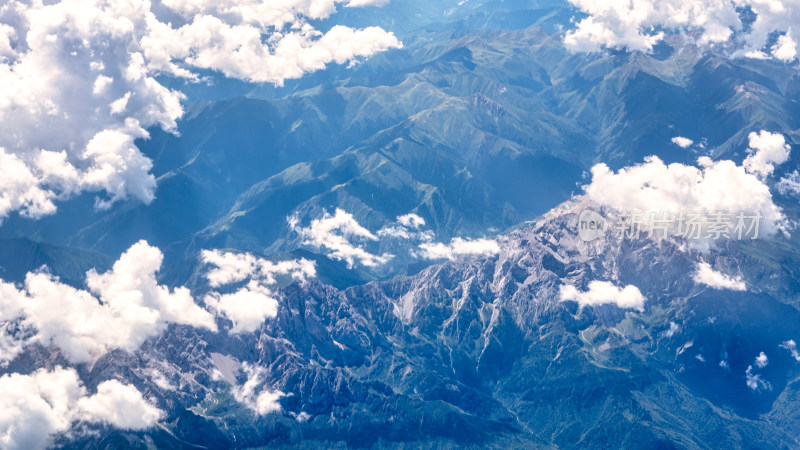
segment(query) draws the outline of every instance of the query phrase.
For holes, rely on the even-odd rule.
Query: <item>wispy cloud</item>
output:
[[[796,361],[800,362],[800,353],[797,348],[796,342],[793,340],[788,340],[781,343],[780,347],[789,350],[791,355]]]
[[[473,239],[456,237],[447,244],[434,241],[437,235],[431,230],[424,229],[426,223],[424,218],[412,213],[398,216],[395,221],[384,226],[374,233],[361,226],[351,214],[337,208],[334,215],[325,212],[321,218],[312,220],[308,227],[302,227],[297,216],[292,216],[288,218],[290,227],[304,238],[303,244],[326,250],[331,258],[346,261],[350,269],[357,263],[367,267],[374,267],[386,263],[397,255],[385,253],[379,255],[366,251],[366,244],[371,242],[378,244],[398,240],[405,241],[405,246],[409,248],[409,256],[414,258],[433,259],[454,259],[462,257],[497,254],[501,250],[496,240],[488,238]]]
[[[495,239],[482,238],[471,240],[472,239],[452,238],[450,244],[438,243],[423,243],[419,245],[420,253],[421,257],[428,259],[448,259],[452,260],[458,257],[468,256],[491,255],[497,254],[501,251],[499,245]]]
[[[376,234],[381,237],[387,237],[407,240],[430,241],[436,237],[432,230],[422,230],[426,223],[424,219],[418,215],[410,213],[404,215],[398,216],[395,223],[389,224],[381,228]]]
[[[232,393],[235,399],[259,415],[266,415],[281,410],[280,399],[287,395],[283,392],[266,388],[264,377],[265,373],[264,369],[255,365],[244,363],[242,369],[246,376],[246,381],[241,385],[232,387]]]
[[[341,209],[337,208],[334,215],[325,212],[321,218],[313,219],[308,227],[301,227],[298,216],[291,216],[288,220],[291,228],[304,238],[304,244],[327,250],[330,257],[334,259],[345,261],[350,269],[357,263],[369,267],[373,267],[385,263],[394,256],[387,253],[380,255],[371,253],[364,249],[364,241],[378,241],[378,237],[358,223],[352,215]]]
[[[781,178],[777,184],[777,188],[779,193],[783,195],[800,196],[800,172],[794,169],[794,171]]]

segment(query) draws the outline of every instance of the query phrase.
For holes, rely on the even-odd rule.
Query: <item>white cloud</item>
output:
[[[706,285],[715,289],[728,289],[738,291],[742,291],[746,289],[745,282],[738,276],[735,278],[714,270],[708,262],[701,262],[697,264],[695,273],[693,275],[693,279],[696,283]]]
[[[13,322],[2,322],[0,325],[0,367],[4,367],[19,354],[23,351],[29,340],[29,337],[21,334]],[[0,291],[0,305],[6,306],[2,298],[4,294]],[[1,291],[4,286],[0,286]]]
[[[458,257],[468,256],[489,255],[499,254],[500,248],[496,240],[492,239],[482,238],[473,240],[456,237],[451,240],[450,244],[436,243],[423,243],[419,245],[422,257],[428,259],[448,259],[453,260]]]
[[[191,325],[214,329],[214,322],[209,313],[196,305],[187,288],[180,287],[171,291],[165,286],[157,285],[156,274],[163,260],[163,256],[159,249],[151,246],[142,240],[132,246],[114,264],[111,270],[103,274],[98,274],[94,269],[88,272],[86,281],[90,290],[98,295],[101,300],[112,308],[122,310],[130,309],[134,305],[152,309],[158,312],[162,321]]]
[[[589,16],[578,23],[577,28],[566,33],[564,41],[568,47],[578,51],[594,51],[603,47],[626,48],[633,50],[649,51],[664,35],[663,31],[656,31],[652,27],[667,28],[683,28],[695,30],[704,30],[698,39],[702,43],[724,42],[729,39],[732,33],[731,28],[739,28],[740,22],[733,6],[727,2],[715,0],[664,0],[660,1],[644,0],[629,2],[600,2],[589,0],[570,0],[570,2]]]
[[[713,213],[725,212],[736,217],[739,213],[748,216],[758,213],[762,216],[759,233],[772,234],[778,231],[785,231],[786,220],[780,207],[774,204],[768,186],[757,176],[729,160],[713,161],[707,157],[698,158],[698,167],[674,163],[666,166],[657,156],[646,157],[644,163],[621,169],[615,174],[604,163],[597,164],[591,169],[592,182],[584,187],[586,194],[597,203],[622,211],[651,211],[676,213],[690,211]],[[752,159],[749,165],[752,170],[761,170],[764,164],[777,162],[772,152],[768,151],[771,156],[758,156],[758,162]],[[760,146],[756,151],[754,158],[765,148],[774,149],[771,144],[762,146],[758,138],[754,142]]]
[[[668,330],[664,331],[664,335],[667,337],[671,337],[675,335],[675,333],[679,332],[680,331],[680,327],[677,323],[670,321],[669,324],[670,325]]]
[[[78,421],[106,423],[114,427],[137,430],[145,429],[154,425],[164,414],[155,407],[148,403],[134,387],[112,380],[100,383],[96,394],[88,395],[73,369],[56,368],[53,372],[41,369],[29,375],[7,374],[0,377],[0,442],[5,449],[43,449],[48,447],[54,434],[67,431]]]
[[[694,142],[694,141],[688,138],[679,136],[678,136],[671,138],[671,142],[677,145],[682,148],[687,148],[691,146]]]
[[[213,288],[223,285],[242,281],[249,278],[256,278],[264,284],[276,284],[276,275],[287,275],[296,280],[303,280],[315,276],[316,272],[314,262],[302,258],[298,260],[287,260],[275,262],[255,256],[249,253],[224,252],[217,250],[204,250],[201,254],[201,260],[205,263],[215,266],[205,275]]]
[[[595,51],[605,47],[645,51],[651,50],[653,45],[662,40],[667,29],[691,33],[686,37],[696,36],[696,43],[701,46],[737,42],[741,50],[733,54],[764,58],[770,57],[789,62],[798,57],[796,44],[800,38],[800,29],[795,26],[800,20],[800,4],[793,0],[650,0],[597,2],[592,0],[569,0],[572,4],[588,15],[578,23],[576,28],[567,32],[564,37],[565,46],[577,51]],[[744,32],[737,8],[743,9],[748,8],[757,16],[748,33]],[[778,34],[777,42],[770,49],[766,48],[770,37]]]
[[[116,380],[107,380],[98,385],[96,394],[78,399],[76,407],[80,418],[85,421],[106,423],[118,428],[137,430],[149,428],[157,422],[162,416],[162,412],[152,405],[145,401],[140,392],[133,386],[124,384]]]
[[[264,369],[260,367],[246,363],[244,363],[242,369],[245,373],[247,377],[245,383],[240,386],[236,386],[232,388],[232,393],[235,399],[259,415],[266,415],[273,412],[277,412],[281,410],[281,406],[279,402],[280,398],[287,395],[280,391],[274,391],[264,388]]]
[[[363,243],[369,241],[377,241],[378,237],[358,223],[352,215],[337,207],[334,215],[325,212],[322,218],[312,220],[308,227],[300,227],[298,217],[293,216],[288,219],[291,228],[304,238],[304,244],[328,250],[330,258],[345,261],[351,269],[357,262],[367,267],[373,267],[387,262],[394,255],[388,254],[376,255],[365,250]]]
[[[755,374],[754,370],[752,365],[749,365],[746,370],[746,384],[750,389],[755,391],[761,389],[767,390],[771,390],[771,384],[767,381],[762,378],[760,374]]]
[[[785,34],[778,37],[776,44],[772,48],[772,55],[776,58],[785,62],[789,62],[797,58],[797,44],[793,37],[787,34]]]
[[[752,25],[752,31],[746,37],[746,48],[751,52],[761,51],[767,44],[770,36],[776,33],[781,34],[776,45],[769,49],[771,56],[787,62],[797,58],[796,42],[800,39],[796,25],[800,19],[800,5],[791,0],[739,0],[738,4],[750,6],[757,15],[757,19]]]
[[[263,31],[260,24],[239,23],[235,24],[226,23],[222,18],[210,15],[200,15],[195,17],[193,22],[176,29],[162,23],[155,24],[155,30],[143,44],[146,55],[152,54],[159,63],[155,68],[165,71],[170,71],[177,76],[185,75],[186,69],[172,63],[176,59],[188,65],[205,69],[218,70],[227,76],[257,82],[267,82],[281,85],[285,79],[300,78],[304,73],[322,69],[328,64],[334,62],[339,64],[361,57],[365,57],[390,48],[400,47],[399,41],[391,34],[378,27],[369,27],[359,30],[339,25],[333,27],[325,33],[320,32],[307,23],[297,22],[279,32],[272,34],[265,45],[262,39]]]
[[[572,285],[561,285],[559,289],[559,296],[561,301],[576,301],[581,307],[608,304],[614,304],[621,308],[630,309],[644,310],[644,306],[645,298],[637,287],[632,285],[628,285],[623,288],[618,287],[612,283],[607,281],[596,281],[589,282],[587,291],[582,292]]]
[[[315,30],[308,21],[328,18],[336,9],[336,0],[240,1],[167,0],[162,2],[91,0],[71,0],[32,2],[11,0],[0,5],[0,117],[5,131],[0,136],[0,221],[14,210],[33,218],[56,212],[56,202],[81,192],[98,192],[97,206],[103,208],[119,200],[133,197],[147,203],[153,199],[156,182],[149,172],[153,163],[133,144],[135,139],[148,137],[147,128],[157,126],[168,131],[176,131],[176,122],[182,115],[182,93],[167,88],[156,77],[160,75],[197,79],[195,69],[208,69],[248,81],[282,83],[285,79],[296,78],[333,62],[342,63],[401,45],[394,35],[374,26],[359,30],[335,25],[324,33]]]
[[[755,363],[758,368],[763,368],[767,366],[768,364],[768,358],[764,352],[762,351],[755,359]]]
[[[401,225],[405,227],[418,229],[426,224],[425,220],[417,214],[410,213],[403,215],[397,217],[397,222]]]
[[[50,4],[9,2],[0,9],[0,20],[13,28],[12,51],[0,65],[0,82],[5,88],[0,93],[0,117],[6,131],[0,138],[0,146],[8,159],[23,167],[13,170],[20,175],[14,178],[15,189],[9,190],[8,181],[0,182],[0,196],[7,200],[20,191],[26,193],[24,200],[0,203],[0,219],[15,209],[32,218],[55,212],[54,201],[80,191],[105,192],[107,197],[100,200],[100,206],[131,196],[146,202],[152,200],[156,181],[149,173],[151,162],[132,144],[135,138],[147,136],[145,129],[154,125],[172,131],[181,112],[181,95],[160,85],[146,69],[139,53],[129,53],[128,48],[144,30],[143,13],[133,4],[108,4],[67,0]],[[112,115],[112,103],[125,110]],[[126,96],[129,100],[125,106],[119,99]]]
[[[152,368],[146,371],[146,373],[150,378],[154,384],[163,390],[171,391],[176,389],[162,372],[155,368]]]
[[[278,301],[272,296],[270,286],[276,284],[276,275],[285,275],[297,280],[303,280],[316,275],[315,267],[313,262],[305,259],[274,262],[246,253],[223,252],[206,250],[201,253],[202,261],[215,267],[205,274],[213,288],[250,279],[247,285],[232,293],[211,292],[204,298],[207,304],[223,314],[233,322],[232,333],[254,332],[267,318],[274,318],[277,314]]]
[[[0,319],[5,321],[20,319],[23,326],[36,331],[29,341],[58,345],[71,362],[88,362],[115,348],[131,351],[136,350],[146,339],[163,331],[169,322],[190,325],[216,330],[213,316],[195,304],[187,288],[169,289],[158,284],[155,275],[162,262],[162,252],[141,240],[126,251],[108,272],[99,275],[95,270],[88,271],[86,280],[89,290],[79,290],[62,283],[55,277],[43,272],[28,273],[22,289],[0,281],[0,302],[4,307]]]
[[[303,423],[304,422],[308,421],[311,417],[311,415],[305,412],[300,412],[299,414],[293,413],[291,413],[295,418],[297,422]]]
[[[383,227],[376,234],[382,237],[388,237],[407,240],[415,240],[427,242],[433,240],[436,235],[430,230],[420,230],[426,223],[423,218],[413,213],[398,216],[395,223],[390,224]]]
[[[785,143],[785,139],[783,135],[778,133],[771,133],[762,129],[759,133],[751,132],[749,135],[749,156],[742,162],[745,170],[763,179],[767,176],[772,174],[776,165],[780,165],[788,161],[790,152],[790,146]]]
[[[755,391],[760,389],[771,390],[771,384],[762,378],[761,375],[754,373],[753,365],[749,365],[746,371],[746,385],[751,389]],[[754,363],[758,369],[762,369],[768,365],[768,359],[765,353],[763,351],[755,357]]]
[[[796,196],[800,195],[800,173],[796,170],[781,178],[777,184],[777,188],[779,192],[783,195],[791,195]]]
[[[278,303],[269,290],[262,287],[256,281],[251,281],[247,286],[229,294],[210,293],[206,298],[206,303],[220,312],[233,322],[232,333],[253,332],[268,318],[274,318],[277,314]]]
[[[800,362],[800,353],[797,348],[796,342],[793,340],[787,340],[782,343],[779,347],[789,350],[792,356],[796,361]]]
[[[453,259],[466,256],[493,255],[500,252],[499,245],[495,239],[481,238],[477,239],[453,238],[449,244],[434,242],[435,234],[432,230],[424,230],[425,220],[416,214],[409,214],[398,216],[396,221],[384,226],[374,234],[359,224],[351,214],[337,208],[335,214],[324,213],[322,218],[312,220],[309,227],[300,227],[298,218],[294,216],[288,218],[290,227],[297,232],[305,239],[303,243],[314,247],[327,249],[330,257],[345,261],[351,269],[357,262],[367,267],[372,267],[385,263],[395,255],[385,253],[380,256],[369,252],[365,248],[365,243],[377,241],[381,238],[388,239],[401,239],[407,241],[418,249],[410,251],[411,257],[429,259]]]

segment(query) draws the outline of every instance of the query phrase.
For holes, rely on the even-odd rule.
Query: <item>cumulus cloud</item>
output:
[[[644,306],[645,298],[637,287],[632,285],[628,285],[623,288],[618,287],[612,283],[607,281],[599,281],[595,280],[588,283],[588,290],[582,292],[572,285],[561,285],[559,289],[559,296],[561,301],[576,301],[581,307],[586,306],[593,306],[607,304],[613,304],[621,308],[628,309],[644,310]]]
[[[588,16],[577,23],[576,28],[567,32],[564,37],[565,46],[576,51],[595,51],[604,47],[648,51],[670,31],[689,32],[696,37],[696,44],[703,46],[727,43],[734,43],[740,50],[733,54],[762,58],[770,57],[787,62],[797,58],[797,43],[800,38],[800,30],[795,26],[800,20],[800,6],[794,0],[642,0],[627,2],[599,2],[591,0],[570,0],[570,2]],[[750,10],[756,18],[746,32],[738,11]],[[770,38],[776,36],[775,44],[770,45]]]
[[[152,405],[145,401],[140,392],[133,386],[124,384],[116,380],[110,380],[99,383],[96,394],[78,399],[76,407],[82,420],[108,424],[118,428],[137,430],[149,428],[157,422],[162,416],[162,412]]]
[[[160,410],[146,401],[135,387],[113,380],[104,381],[98,385],[97,393],[89,395],[73,369],[56,368],[53,372],[41,369],[29,375],[7,374],[0,377],[0,442],[5,449],[43,449],[48,447],[54,434],[68,431],[75,422],[103,423],[119,428],[140,430],[152,427],[164,415]]]
[[[694,142],[694,141],[688,138],[679,136],[678,136],[671,138],[671,142],[677,145],[682,148],[687,148],[691,146]]]
[[[77,289],[62,283],[55,277],[45,272],[28,273],[22,288],[0,281],[0,303],[3,307],[0,320],[7,321],[19,320],[22,326],[34,332],[25,342],[38,342],[44,345],[58,345],[69,360],[76,363],[88,362],[115,348],[131,351],[136,350],[147,338],[161,333],[169,323],[185,324],[216,330],[213,316],[195,303],[188,290],[182,287],[173,290],[158,284],[155,276],[162,262],[162,252],[141,240],[123,254],[108,272],[100,274],[93,270],[87,272],[86,282],[88,290]]]
[[[315,29],[308,21],[328,18],[336,10],[337,0],[275,2],[262,0],[127,2],[104,0],[71,0],[32,2],[11,0],[0,5],[0,95],[0,120],[5,128],[0,138],[0,221],[14,210],[33,218],[55,212],[57,201],[84,191],[98,193],[97,207],[104,208],[121,199],[135,198],[147,203],[153,199],[156,182],[150,171],[152,163],[134,144],[135,139],[148,137],[147,128],[157,126],[174,133],[177,120],[182,116],[182,94],[165,86],[160,75],[198,80],[197,69],[206,69],[244,80],[279,84],[332,63],[343,63],[401,45],[394,35],[374,26],[363,29],[334,26],[324,33]]]
[[[288,276],[295,280],[303,280],[316,275],[314,263],[305,259],[274,262],[245,253],[221,252],[217,250],[206,250],[201,253],[201,261],[214,267],[205,274],[212,288],[248,280],[247,284],[232,293],[211,292],[205,298],[206,303],[224,315],[233,322],[232,332],[237,333],[255,331],[265,320],[276,316],[278,304],[269,287],[277,283],[276,276],[281,275]]]
[[[276,317],[278,303],[269,290],[262,287],[256,282],[252,282],[233,293],[224,294],[214,293],[210,294],[205,298],[207,303],[233,322],[232,333],[253,332],[268,318]]]
[[[705,285],[715,289],[726,289],[738,291],[742,291],[746,289],[745,283],[739,276],[733,277],[724,274],[714,270],[709,263],[701,262],[697,264],[693,279],[696,283]]]
[[[762,178],[772,174],[776,165],[780,165],[788,161],[790,152],[790,146],[785,143],[785,139],[783,135],[778,133],[771,133],[762,129],[759,133],[751,132],[749,135],[749,154],[743,162],[745,170]]]
[[[346,262],[349,268],[353,268],[356,262],[368,267],[373,267],[387,262],[394,256],[386,253],[380,255],[376,255],[365,250],[364,243],[370,241],[378,241],[378,237],[358,223],[352,215],[341,209],[337,208],[334,215],[325,212],[321,218],[312,220],[308,227],[300,226],[298,216],[293,216],[288,219],[291,228],[304,238],[304,244],[327,250],[331,258]]]
[[[420,253],[423,258],[430,259],[448,259],[453,260],[458,257],[485,255],[492,255],[500,253],[500,247],[496,240],[492,239],[483,238],[471,240],[456,237],[452,239],[449,244],[438,243],[423,243],[419,245]]]
[[[764,352],[762,351],[755,359],[755,363],[758,368],[763,368],[767,366],[768,364],[768,358]]]
[[[622,211],[651,211],[675,213],[689,211],[712,213],[724,212],[736,218],[740,214],[748,217],[757,213],[761,215],[760,232],[768,234],[786,230],[786,219],[780,207],[774,204],[768,187],[759,176],[784,160],[781,155],[785,149],[781,143],[784,137],[763,132],[751,135],[751,154],[742,166],[728,160],[714,161],[707,157],[699,157],[698,167],[676,163],[666,165],[656,156],[646,157],[644,163],[621,169],[615,173],[602,163],[596,165],[591,169],[592,182],[584,187],[586,194],[597,203]]]
[[[246,363],[244,363],[242,369],[246,376],[246,380],[244,384],[233,387],[232,392],[235,399],[259,415],[266,415],[273,412],[281,411],[280,398],[287,394],[277,390],[272,391],[264,387],[265,382],[264,377],[265,372],[263,368]]]
[[[598,2],[590,0],[569,0],[573,4],[589,16],[577,23],[576,29],[567,32],[563,40],[568,47],[578,51],[594,51],[603,47],[626,48],[633,50],[648,51],[665,36],[661,28],[679,28],[695,30],[703,30],[698,40],[702,43],[715,43],[727,41],[733,33],[732,29],[741,27],[741,23],[733,5],[728,2],[716,0],[669,0],[657,1],[647,0],[628,2]]]

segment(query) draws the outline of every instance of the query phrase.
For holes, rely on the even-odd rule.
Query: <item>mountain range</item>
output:
[[[563,29],[583,14],[562,1],[409,0],[375,8],[341,8],[334,21],[350,26],[379,25],[397,35],[404,45],[351,64],[339,64],[276,87],[233,81],[210,71],[195,81],[165,80],[188,95],[176,133],[153,127],[136,145],[153,161],[157,197],[149,204],[131,198],[97,210],[94,195],[85,193],[59,203],[57,215],[33,219],[13,212],[0,226],[0,279],[21,286],[29,273],[47,273],[76,289],[93,288],[90,277],[113,269],[121,254],[143,239],[164,253],[156,281],[172,290],[185,286],[198,306],[209,307],[215,293],[252,289],[251,278],[241,277],[222,290],[209,277],[208,249],[275,263],[297,260],[314,262],[315,276],[301,279],[287,275],[273,283],[277,309],[250,332],[238,332],[231,316],[214,316],[215,330],[173,322],[134,350],[116,348],[89,362],[78,362],[56,344],[29,344],[1,370],[4,375],[70,366],[91,393],[105,380],[125,380],[165,414],[156,427],[136,432],[97,422],[54,436],[58,448],[334,448],[367,447],[486,448],[799,448],[800,425],[795,406],[800,399],[800,271],[800,243],[792,231],[751,241],[723,240],[706,252],[678,239],[616,239],[610,234],[588,243],[577,235],[581,210],[609,211],[583,193],[598,162],[617,172],[655,156],[669,164],[694,165],[701,156],[741,164],[748,156],[748,135],[759,130],[779,130],[792,152],[764,181],[790,224],[800,216],[796,193],[777,190],[778,180],[799,169],[800,81],[796,67],[767,59],[731,59],[724,48],[700,48],[686,34],[670,34],[649,53],[621,50],[577,54],[563,46]],[[565,285],[587,293],[597,279],[639,289],[642,305],[590,304],[564,294]],[[345,238],[361,238],[360,248],[378,263],[339,253],[313,239],[325,218],[339,218]],[[424,245],[496,241],[497,251],[425,256]],[[732,276],[747,289],[717,289],[692,277],[703,264]],[[255,397],[256,387],[273,396],[267,406]],[[414,238],[383,238],[394,230],[410,233]],[[410,214],[423,224],[398,228]]]

